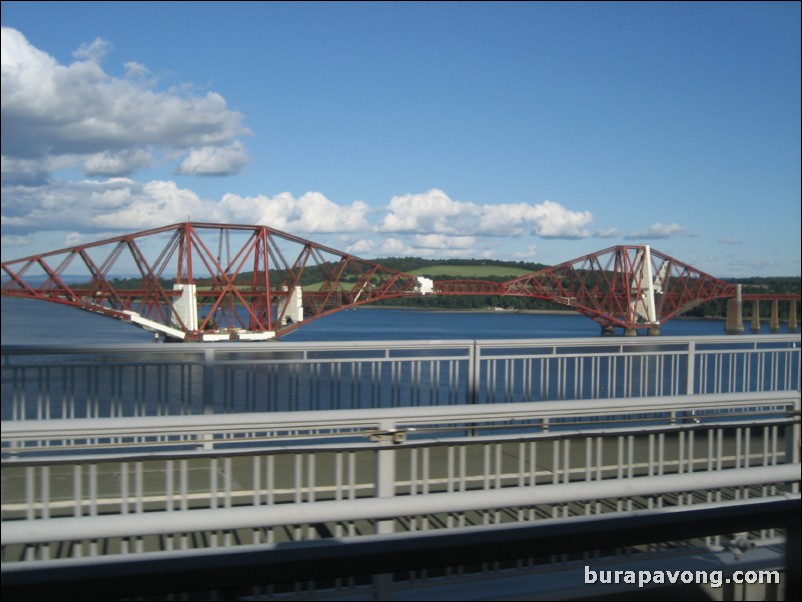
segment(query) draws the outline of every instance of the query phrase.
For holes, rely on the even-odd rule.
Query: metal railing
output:
[[[472,406],[184,417],[26,421],[10,423],[3,430],[3,560],[27,560],[239,545],[395,532],[410,532],[589,515],[798,493],[787,484],[799,478],[799,392],[571,402],[541,402]],[[323,515],[311,508],[323,504]],[[378,514],[367,507],[382,506]]]
[[[398,544],[409,550],[396,559],[411,560],[424,538],[465,533],[478,541],[504,531],[509,538],[530,528],[567,534],[600,523],[731,511],[751,504],[799,503],[800,454],[799,336],[772,335],[745,338],[575,339],[552,341],[464,341],[425,343],[248,345],[155,345],[69,349],[3,348],[2,517],[3,574],[35,588],[38,573],[104,575],[104,566],[132,567],[150,559],[192,564],[193,559],[265,553],[279,563],[297,550],[311,550],[336,564],[337,546],[378,545],[377,558]],[[643,540],[643,545],[610,548],[603,530],[577,548],[605,563],[740,549],[744,541],[765,551],[783,545],[785,521],[765,528],[746,522],[741,533],[703,528],[698,538]],[[513,564],[460,565],[430,574],[422,563],[415,575],[395,578],[397,587],[429,587],[443,576],[477,582],[575,567],[577,555],[516,556]],[[375,573],[371,580],[335,585],[339,593],[387,596],[388,576]],[[327,586],[310,581],[269,592],[318,598]],[[260,585],[250,596],[266,597]]]
[[[793,390],[800,388],[800,338],[797,334],[742,337],[670,337],[614,340],[597,338],[517,341],[353,342],[344,347],[341,343],[204,344],[61,347],[2,347],[2,420],[212,414],[459,405],[581,399],[598,399]]]

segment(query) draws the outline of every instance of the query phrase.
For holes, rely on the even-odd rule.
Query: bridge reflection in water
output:
[[[783,583],[770,586],[724,584],[707,592],[721,600],[751,597],[798,599],[800,387],[799,336],[777,335],[742,338],[581,339],[477,342],[473,341],[324,344],[135,346],[68,348],[3,347],[2,381],[3,417],[3,596],[100,599],[178,596],[268,599],[430,599],[573,598],[632,591],[638,586],[584,585],[583,567],[636,570],[781,570]]]

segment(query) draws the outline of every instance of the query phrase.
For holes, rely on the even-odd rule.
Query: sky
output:
[[[241,2],[2,2],[2,261],[9,260],[184,221],[264,225],[368,259],[396,256],[483,258],[557,264],[617,245],[646,244],[716,277],[799,276],[801,239],[800,2],[509,2]]]

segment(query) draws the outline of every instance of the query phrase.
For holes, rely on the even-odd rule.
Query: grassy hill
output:
[[[444,277],[456,279],[509,279],[528,274],[534,271],[514,266],[494,265],[461,265],[435,264],[410,271],[409,273],[416,276],[435,277],[440,278]]]

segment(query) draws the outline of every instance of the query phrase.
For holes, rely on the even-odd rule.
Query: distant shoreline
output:
[[[388,306],[378,306],[368,304],[358,306],[352,309],[383,310],[394,310],[449,313],[482,313],[505,314],[559,315],[582,315],[577,312],[569,309],[561,310],[557,309],[553,310],[535,310],[505,309],[459,309],[428,307]],[[725,320],[725,317],[715,316],[687,316],[679,315],[671,319],[700,320]]]
[[[465,313],[471,313],[522,314],[532,314],[555,315],[577,313],[570,310],[527,310],[505,309],[462,309],[448,308],[426,307],[392,306],[378,306],[366,304],[357,307],[360,309],[381,310],[427,311],[432,312]]]

